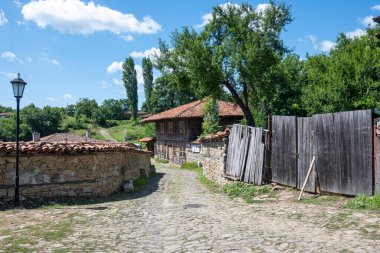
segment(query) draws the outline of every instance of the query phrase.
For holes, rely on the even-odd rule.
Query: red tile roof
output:
[[[141,121],[142,123],[147,122],[152,122],[164,119],[187,118],[203,118],[202,108],[205,101],[203,100],[198,100],[166,111],[153,115]],[[233,103],[222,101],[218,101],[219,113],[219,117],[233,117],[242,118],[244,115],[240,107]]]
[[[224,131],[220,131],[216,133],[210,134],[204,136],[199,138],[195,141],[192,143],[196,143],[209,142],[222,140],[222,139],[227,137],[231,134],[230,133],[229,129],[225,129]]]
[[[84,136],[79,135],[70,133],[56,133],[51,135],[43,137],[40,140],[43,142],[100,142],[100,140],[89,138],[87,138]]]
[[[71,153],[94,152],[107,152],[124,151],[128,151],[138,153],[151,153],[136,149],[135,145],[127,142],[123,143],[111,142],[53,142],[20,142],[20,153]],[[0,142],[0,153],[14,153],[16,149],[16,142]]]

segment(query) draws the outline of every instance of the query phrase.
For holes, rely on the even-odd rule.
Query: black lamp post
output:
[[[13,89],[14,95],[16,99],[17,104],[16,117],[16,172],[15,193],[15,205],[19,205],[19,122],[19,113],[20,109],[19,107],[20,103],[20,99],[22,98],[25,86],[27,84],[24,80],[20,78],[20,74],[18,74],[18,77],[12,81],[11,82]]]

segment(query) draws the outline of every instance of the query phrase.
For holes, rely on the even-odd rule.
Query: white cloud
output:
[[[324,52],[328,52],[332,49],[335,48],[336,45],[337,44],[331,41],[325,40],[321,42],[320,41],[321,48],[320,46],[320,50]]]
[[[366,31],[362,29],[357,28],[357,29],[351,32],[348,32],[344,34],[348,37],[348,38],[353,39],[356,37],[360,37],[365,35],[366,33]]]
[[[131,35],[119,35],[120,38],[127,42],[129,42],[133,40],[135,38]]]
[[[210,13],[208,13],[202,16],[202,23],[198,25],[194,26],[197,28],[199,28],[203,27],[209,23],[212,19],[212,14]]]
[[[122,80],[115,78],[112,79],[112,80],[114,84],[118,85],[122,85],[123,84]]]
[[[53,97],[49,96],[45,98],[47,99],[45,100],[52,101],[56,101],[57,99]]]
[[[122,68],[123,62],[119,62],[113,61],[115,62],[111,62],[113,63],[107,67],[107,73],[111,74],[121,70]]]
[[[159,55],[160,54],[160,50],[154,47],[153,47],[150,49],[146,50],[142,52],[134,51],[130,54],[131,57],[136,58],[151,57],[155,55]]]
[[[2,26],[8,23],[8,21],[3,10],[1,8],[0,11],[0,26]]]
[[[0,75],[5,78],[9,80],[12,80],[16,78],[17,77],[17,73],[9,72],[0,72]]]
[[[135,67],[136,72],[137,76],[137,79],[138,85],[143,85],[144,83],[143,76],[142,72],[143,74],[143,71],[141,65],[136,64]]]
[[[77,0],[37,0],[35,1],[31,1],[22,7],[22,13],[25,20],[34,21],[39,27],[43,28],[50,26],[61,32],[65,32],[85,35],[101,31],[109,31],[118,35],[128,32],[133,33],[141,33],[146,34],[157,33],[161,28],[161,26],[149,16],[145,16],[140,22],[133,14],[128,14],[117,11],[101,5],[98,5],[91,1],[87,3]]]
[[[317,38],[315,35],[309,34],[311,35],[306,35],[305,38],[311,42],[313,46],[313,48],[317,50],[318,49]]]
[[[26,57],[25,60],[27,62],[32,62],[32,58],[30,57]]]
[[[74,98],[71,94],[64,94],[63,98],[67,100],[70,100]]]
[[[365,27],[371,26],[371,27],[376,25],[376,24],[373,20],[374,16],[370,15],[368,16],[367,16],[363,18],[359,18],[359,22],[365,26],[367,26]]]
[[[255,10],[257,13],[264,13],[267,8],[270,7],[270,4],[264,3],[260,4],[258,4]]]
[[[13,1],[17,8],[19,8],[23,5],[22,4],[20,1],[16,0]]]
[[[57,66],[61,65],[60,64],[60,62],[58,60],[54,59],[50,59],[45,56],[43,59],[46,63],[51,64]]]
[[[380,5],[374,5],[376,6],[372,6],[371,9],[376,11],[380,11]]]
[[[9,61],[13,61],[17,60],[17,58],[16,54],[12,53],[14,52],[7,51],[5,53],[4,51],[1,55],[1,58],[5,59]]]

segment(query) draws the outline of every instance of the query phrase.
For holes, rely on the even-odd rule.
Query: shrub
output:
[[[347,203],[345,207],[353,209],[380,209],[380,194],[377,194],[373,196],[367,196],[361,195],[357,196],[353,199]]]
[[[191,170],[195,170],[195,169],[199,168],[196,162],[186,162],[182,164],[181,167],[183,169]]]

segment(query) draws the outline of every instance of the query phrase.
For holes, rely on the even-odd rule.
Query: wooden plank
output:
[[[292,116],[273,116],[273,127],[272,134],[273,132],[272,147],[272,181],[285,185],[296,187],[297,185],[297,124],[296,117]]]
[[[297,144],[298,155],[297,164],[298,162],[297,169],[298,167],[297,174],[298,172],[297,181],[297,188],[300,189],[306,176],[308,167],[309,167],[311,160],[313,156],[313,149],[312,151],[313,144],[311,126],[311,117],[305,117],[303,118],[297,118],[297,125],[298,123],[297,130],[298,128],[297,135],[298,133]],[[316,171],[313,169],[306,184],[304,190],[308,192],[316,193]]]
[[[375,176],[375,190],[374,188],[375,194],[380,194],[380,130],[379,132],[379,136],[376,132],[376,159]]]

